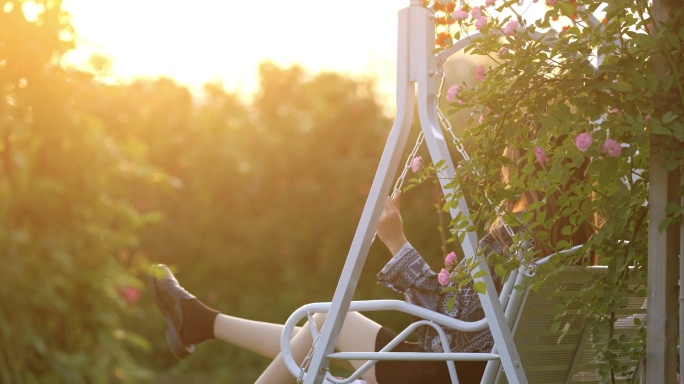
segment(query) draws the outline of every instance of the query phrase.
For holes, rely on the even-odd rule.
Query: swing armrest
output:
[[[401,333],[402,339],[406,337],[416,328],[423,325],[433,326],[440,334],[444,331],[439,327],[443,326],[466,332],[475,332],[485,329],[488,325],[487,320],[483,319],[473,322],[462,321],[400,300],[370,300],[366,301],[354,301],[350,303],[349,311],[367,312],[372,311],[397,311],[409,314],[426,320],[414,322],[405,331]],[[313,303],[305,305],[296,310],[286,321],[281,337],[281,350],[284,363],[290,372],[296,377],[301,373],[301,369],[294,360],[291,350],[290,343],[294,329],[301,320],[312,313],[327,313],[332,305],[329,301],[321,303]],[[420,357],[420,360],[459,360],[468,359],[467,354],[462,354],[434,353]],[[498,355],[476,354],[481,356],[480,360],[489,360],[498,358]],[[393,356],[416,360],[405,355],[391,355]],[[339,354],[332,354],[327,357],[341,358]],[[359,375],[371,366],[358,370]],[[379,355],[383,358],[373,360],[390,359],[383,357],[386,355]],[[376,361],[368,362],[374,365]],[[315,340],[317,335],[313,335]],[[385,352],[395,354],[395,352]]]

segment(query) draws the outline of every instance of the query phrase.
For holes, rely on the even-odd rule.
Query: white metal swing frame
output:
[[[463,322],[405,302],[386,300],[366,302],[351,302],[375,233],[375,229],[409,135],[417,92],[419,121],[433,162],[444,161],[444,177],[440,181],[445,194],[449,193],[448,184],[453,180],[455,168],[439,125],[435,107],[437,91],[435,78],[437,74],[438,58],[433,54],[435,25],[432,12],[421,5],[421,0],[411,0],[410,6],[399,11],[397,62],[397,110],[394,123],[385,147],[349,252],[331,303],[313,304],[303,307],[292,315],[286,324],[281,343],[284,358],[289,370],[297,377],[303,372],[291,357],[289,342],[292,330],[304,312],[328,312],[327,318],[317,339],[317,345],[309,362],[309,370],[303,379],[306,384],[321,383],[326,377],[327,369],[347,311],[397,310],[431,320],[428,325],[434,323],[465,331],[481,330],[488,326],[497,345],[501,352],[497,354],[449,353],[421,353],[402,355],[404,359],[417,360],[447,360],[454,383],[458,383],[453,360],[486,360],[499,359],[510,382],[523,384],[527,382],[502,306],[486,264],[477,254],[478,239],[475,233],[466,233],[462,245],[464,253],[469,257],[478,259],[473,274],[483,269],[486,273],[474,280],[484,283],[486,293],[479,295],[486,318],[474,323]],[[381,352],[369,354],[337,354],[333,357],[397,360],[400,356],[395,353]],[[467,216],[470,212],[462,198],[457,207],[450,210],[452,218],[461,213]],[[360,373],[342,381],[333,379],[328,373],[328,380],[341,383],[350,382],[359,377]],[[457,52],[453,48],[449,54]],[[441,55],[444,60],[449,56]]]
[[[486,317],[476,322],[465,322],[398,300],[351,301],[369,250],[375,236],[375,229],[409,135],[417,92],[417,104],[421,131],[419,141],[425,140],[433,163],[443,161],[444,167],[441,186],[445,195],[452,191],[448,186],[454,178],[454,167],[439,122],[444,117],[436,107],[439,97],[436,78],[442,65],[450,56],[466,47],[479,32],[457,42],[453,46],[437,54],[433,54],[435,25],[432,12],[421,5],[421,0],[410,0],[410,6],[399,11],[398,24],[396,116],[335,292],[332,302],[308,304],[295,311],[286,322],[281,340],[281,349],[285,364],[298,381],[307,384],[320,384],[325,380],[335,383],[352,383],[379,360],[446,360],[453,383],[459,383],[454,361],[489,361],[481,383],[498,382],[503,371],[509,383],[527,384],[528,380],[512,335],[520,320],[520,311],[528,297],[528,290],[517,290],[523,279],[534,274],[535,266],[523,267],[513,272],[504,285],[501,294],[497,293],[486,263],[477,254],[477,235],[472,232],[466,233],[461,244],[466,257],[474,259],[473,274],[485,270],[484,275],[473,280],[484,283],[486,293],[478,295]],[[389,310],[403,312],[423,319],[412,324],[402,332],[387,346],[378,352],[349,352],[333,353],[347,311],[367,311]],[[387,352],[420,326],[430,326],[436,329],[446,352],[449,344],[442,326],[466,332],[478,331],[489,327],[495,343],[493,353],[407,353]],[[292,357],[290,342],[295,326],[306,316],[313,325],[312,313],[329,313],[320,333],[312,326],[311,331],[315,346],[302,367],[298,366]],[[333,358],[348,360],[369,360],[345,380],[332,377],[326,369]],[[456,208],[449,210],[452,217],[461,214],[468,216],[469,212],[465,200],[461,197]],[[565,252],[576,252],[579,246]],[[590,20],[595,26],[599,20]],[[574,357],[572,365],[578,365]],[[415,147],[409,161],[415,154]],[[597,66],[602,62],[598,57]],[[544,263],[547,258],[536,263]]]

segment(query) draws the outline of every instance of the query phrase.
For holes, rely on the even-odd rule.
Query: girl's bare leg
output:
[[[268,358],[273,359],[280,354],[280,341],[283,328],[283,325],[239,318],[223,314],[219,314],[214,321],[214,335],[216,338]],[[299,333],[302,327],[297,327],[293,332],[293,336]]]
[[[337,350],[344,351],[358,351],[371,352],[375,350],[375,342],[376,336],[381,327],[379,324],[356,312],[352,312],[347,315],[338,339]],[[259,378],[255,384],[291,384],[293,379],[292,375],[286,367],[279,353]],[[291,347],[294,359],[300,364],[307,354],[312,344],[312,339],[307,324],[292,338]],[[376,384],[375,367],[371,367],[362,377],[370,384]],[[325,314],[316,314],[314,317],[319,331],[325,319]],[[361,366],[366,361],[349,361],[355,369]]]

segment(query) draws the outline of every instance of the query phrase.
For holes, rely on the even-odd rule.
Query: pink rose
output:
[[[519,25],[518,21],[516,20],[510,20],[504,27],[503,31],[505,35],[509,36],[513,34],[518,29]]]
[[[498,53],[500,54],[498,55],[505,55],[509,53],[509,49],[506,47],[501,47]]]
[[[449,283],[449,279],[450,275],[448,270],[444,268],[442,268],[438,275],[438,280],[440,285],[445,286],[447,286]]]
[[[481,9],[479,6],[473,7],[470,14],[471,14],[473,20],[475,20],[481,17],[482,16]]]
[[[482,124],[484,122],[485,116],[484,114],[481,114],[479,118],[479,124]]]
[[[551,6],[552,7],[556,5],[557,5],[557,4],[559,0],[546,0],[547,5]]]
[[[602,147],[602,151],[609,156],[614,157],[619,156],[621,153],[622,149],[622,145],[618,142],[615,140],[611,139],[607,139],[603,145]]]
[[[585,152],[590,146],[593,140],[590,134],[586,132],[579,134],[574,138],[574,143],[578,150],[582,151],[580,152]]]
[[[651,117],[650,114],[645,116],[645,121],[651,121]]]
[[[469,17],[469,14],[466,12],[462,10],[458,10],[451,15],[453,19],[460,21],[465,20]]]
[[[132,286],[127,286],[121,285],[116,288],[120,296],[126,303],[130,305],[135,304],[138,300],[141,294],[139,289]]]
[[[545,151],[542,147],[538,146],[534,148],[534,154],[537,160],[541,163],[548,163],[549,159],[545,152]]]
[[[481,65],[477,67],[476,74],[476,79],[481,82],[482,81],[484,80],[485,75],[485,71],[483,66]]]
[[[417,172],[421,168],[422,164],[422,158],[421,156],[417,156],[416,158],[415,156],[411,163],[411,168],[413,172]]]
[[[485,5],[486,6],[491,6],[495,5],[496,0],[486,0]]]
[[[649,34],[652,34],[653,32],[653,25],[650,23],[646,25],[647,31],[648,29]]]
[[[485,16],[482,16],[478,17],[475,23],[475,27],[478,31],[479,30],[484,27],[487,23],[487,19]]]
[[[450,252],[445,258],[445,266],[449,266],[453,265],[456,259],[456,255],[454,252]]]
[[[460,89],[459,85],[452,85],[447,91],[446,99],[449,101],[451,101],[455,100],[457,96]]]

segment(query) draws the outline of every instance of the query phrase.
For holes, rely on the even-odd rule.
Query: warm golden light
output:
[[[143,76],[167,76],[195,88],[208,81],[220,81],[228,88],[250,93],[257,86],[256,71],[258,63],[268,60],[282,66],[298,64],[312,71],[330,70],[357,75],[379,76],[383,93],[393,91],[395,69],[397,14],[400,9],[409,5],[409,0],[355,0],[343,2],[292,1],[268,0],[256,2],[205,0],[189,2],[153,0],[65,0],[64,7],[71,15],[79,40],[79,48],[68,56],[68,62],[84,64],[92,53],[101,53],[111,58],[113,77],[123,80]]]

